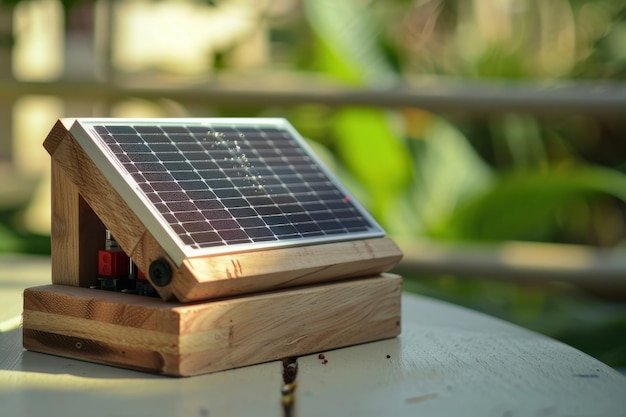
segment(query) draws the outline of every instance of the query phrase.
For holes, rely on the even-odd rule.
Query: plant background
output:
[[[440,115],[417,108],[337,107],[310,105],[284,107],[267,105],[259,108],[207,107],[207,116],[281,116],[289,119],[394,238],[407,242],[428,240],[479,245],[510,241],[548,242],[606,247],[621,247],[625,236],[626,166],[625,119],[573,114],[549,115],[502,111],[478,116],[469,111]],[[547,83],[623,81],[626,74],[626,6],[619,0],[346,0],[254,1],[253,23],[263,26],[270,45],[265,63],[252,70],[283,71],[312,74],[355,88],[382,89],[397,85],[419,87],[419,83],[434,79],[512,83],[531,81]],[[592,295],[583,288],[558,283],[540,284],[531,281],[503,282],[476,277],[434,276],[413,272],[405,275],[405,289],[484,311],[565,341],[616,367],[626,367],[626,305]],[[49,253],[49,237],[23,226],[24,205],[0,204],[0,252]],[[243,36],[212,51],[211,72],[237,71],[238,44],[251,41]],[[64,2],[66,16],[84,1]],[[211,1],[207,7],[221,8],[227,1]]]

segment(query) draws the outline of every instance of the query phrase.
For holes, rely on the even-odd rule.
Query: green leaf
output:
[[[437,235],[442,233],[441,228],[445,226],[450,218],[461,205],[489,187],[492,181],[493,174],[489,166],[481,159],[463,135],[453,126],[441,118],[434,118],[425,130],[423,139],[417,139],[410,142],[414,157],[415,170],[414,185],[410,198],[413,203],[415,214],[420,220],[423,226],[422,234]]]
[[[365,108],[339,110],[334,119],[334,135],[336,139],[336,150],[340,159],[348,170],[363,186],[371,196],[372,204],[370,208],[375,216],[381,219],[385,217],[385,213],[396,196],[408,186],[412,175],[412,162],[409,154],[399,134],[393,131],[386,112],[382,110]]]
[[[546,145],[543,140],[540,125],[536,118],[528,115],[524,115],[510,113],[493,117],[490,124],[496,156],[500,161],[500,165],[505,165],[501,159],[511,159],[513,164],[517,169],[534,167],[547,164],[547,156]]]
[[[626,176],[619,172],[604,168],[589,166],[583,166],[560,170],[517,173],[503,177],[489,189],[481,194],[454,213],[446,230],[447,237],[476,240],[549,240],[558,229],[563,217],[573,213],[569,211],[578,202],[600,197],[610,196],[626,202]]]
[[[16,253],[20,252],[23,247],[21,239],[14,232],[4,225],[5,224],[0,223],[0,253]]]
[[[323,70],[346,81],[361,84],[384,84],[391,83],[397,80],[397,75],[389,61],[379,41],[381,28],[369,6],[353,0],[306,0],[304,4],[309,22],[316,35],[318,42],[318,61]]]

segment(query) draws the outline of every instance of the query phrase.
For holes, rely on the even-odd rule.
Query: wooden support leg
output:
[[[52,158],[52,213],[51,236],[52,266],[52,283],[85,287],[97,284],[97,256],[98,250],[104,248],[105,227],[98,217],[80,195],[77,188],[68,178],[56,161]]]

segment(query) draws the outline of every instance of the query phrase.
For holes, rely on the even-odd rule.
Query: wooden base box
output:
[[[396,336],[400,333],[401,277],[390,273],[359,279],[322,284],[204,302],[184,304],[135,295],[62,285],[50,285],[27,289],[24,294],[23,345],[29,350],[111,365],[173,376],[191,376],[338,348]]]

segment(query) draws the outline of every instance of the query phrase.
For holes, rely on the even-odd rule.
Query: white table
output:
[[[602,363],[564,344],[491,317],[430,299],[406,294],[403,298],[403,332],[399,338],[325,352],[326,363],[315,355],[299,357],[293,416],[353,415],[358,416],[478,416],[482,417],[626,416],[626,378]],[[24,287],[49,283],[49,260],[45,258],[0,259],[0,365],[0,416],[22,417],[117,416],[184,416],[197,417],[230,415],[283,416],[281,397],[283,364],[278,361],[209,375],[180,379],[158,376],[25,351],[21,346],[21,330],[15,327],[21,311],[21,292]]]

